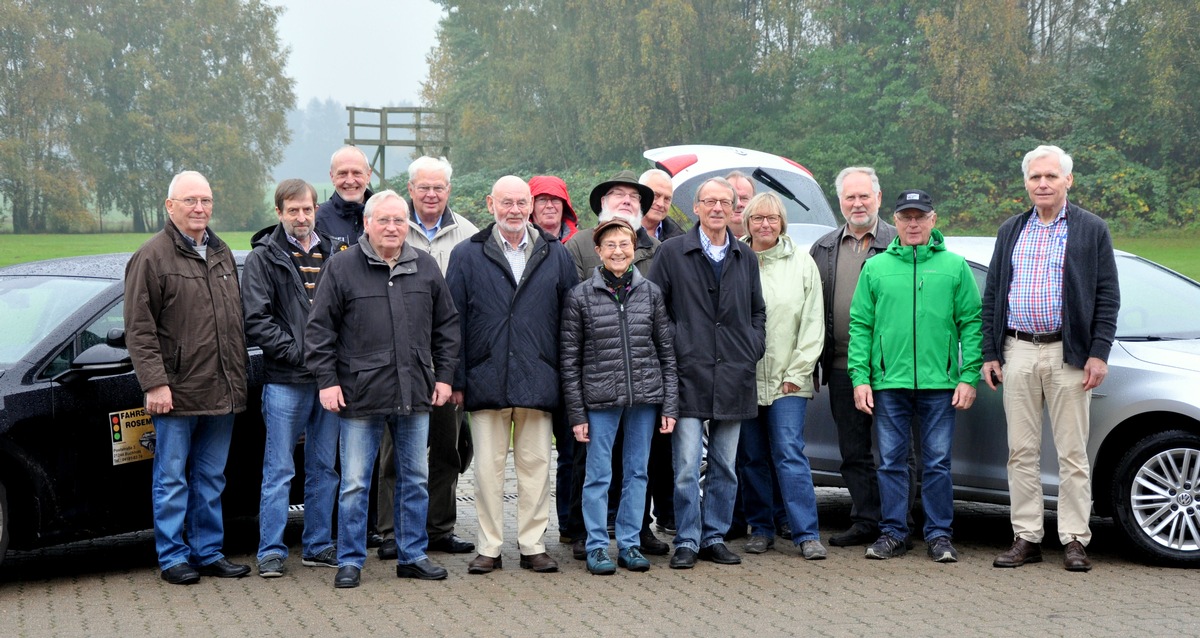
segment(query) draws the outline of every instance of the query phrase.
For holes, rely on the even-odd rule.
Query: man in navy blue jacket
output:
[[[460,316],[463,346],[452,398],[470,413],[475,459],[476,508],[479,520],[478,555],[469,563],[468,573],[483,574],[502,568],[503,522],[503,477],[510,437],[513,445],[518,487],[517,517],[521,567],[540,572],[556,572],[558,565],[545,551],[543,538],[549,519],[549,470],[552,424],[551,411],[559,405],[558,343],[561,303],[566,293],[578,282],[574,263],[558,240],[528,222],[533,200],[528,185],[516,176],[505,176],[496,182],[486,202],[496,222],[453,249],[446,277]]]

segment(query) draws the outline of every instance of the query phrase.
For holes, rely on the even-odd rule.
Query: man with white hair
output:
[[[340,148],[331,155],[329,175],[336,192],[330,199],[320,205],[316,214],[316,226],[325,234],[348,245],[353,245],[363,233],[363,211],[365,203],[373,194],[369,187],[372,171],[365,153],[357,147],[348,145]]]
[[[1090,542],[1091,482],[1087,449],[1091,392],[1104,381],[1120,303],[1119,286],[1111,238],[1106,221],[1068,201],[1068,190],[1073,185],[1072,158],[1059,147],[1043,145],[1026,154],[1021,165],[1032,208],[1005,221],[999,229],[983,297],[983,378],[993,390],[1003,381],[1009,445],[1008,475],[1014,540],[1011,548],[994,559],[994,566],[1010,568],[1042,560],[1044,503],[1040,465],[1044,405],[1048,408],[1059,467],[1058,536],[1064,547],[1064,569],[1082,572],[1092,569],[1084,548]]]
[[[643,215],[642,226],[650,235],[661,242],[671,238],[685,234],[686,230],[670,216],[673,198],[673,184],[670,175],[661,169],[648,169],[639,178],[639,182],[651,188],[654,194],[653,202]]]

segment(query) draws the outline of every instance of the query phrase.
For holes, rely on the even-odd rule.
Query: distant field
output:
[[[29,235],[0,234],[0,266],[55,257],[116,252],[132,252],[144,242],[151,234],[121,234],[61,235],[57,234]],[[1136,237],[1116,237],[1114,243],[1117,248],[1132,252],[1167,266],[1194,279],[1200,280],[1200,230]],[[249,249],[252,232],[221,232],[221,237],[236,249]]]

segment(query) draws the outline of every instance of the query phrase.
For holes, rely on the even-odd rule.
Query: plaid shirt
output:
[[[1068,233],[1067,209],[1065,205],[1054,220],[1048,224],[1042,223],[1035,211],[1029,218],[1015,244],[1012,257],[1012,281],[1008,296],[1007,328],[1027,333],[1052,333],[1062,329],[1063,269]]]

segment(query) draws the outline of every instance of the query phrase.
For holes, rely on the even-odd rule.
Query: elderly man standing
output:
[[[872,450],[873,417],[856,409],[848,371],[849,311],[863,265],[871,256],[884,252],[896,236],[896,228],[878,217],[882,196],[876,171],[869,167],[847,167],[836,176],[835,186],[845,224],[817,240],[810,249],[822,280],[825,321],[825,344],[819,364],[822,382],[829,385],[831,411],[837,427],[839,447],[842,459],[840,471],[852,499],[851,528],[829,538],[830,545],[851,546],[873,543],[879,536],[880,506],[875,460]]]
[[[228,578],[248,575],[249,566],[230,563],[221,552],[224,538],[221,499],[235,414],[247,408],[247,361],[236,263],[230,247],[208,228],[215,204],[208,180],[196,171],[183,171],[171,180],[165,204],[169,219],[164,228],[139,248],[126,265],[124,317],[127,347],[140,385],[145,394],[145,407],[154,424],[157,441],[152,470],[152,493],[156,550],[163,580],[173,584],[193,584],[203,575]]]
[[[369,188],[372,171],[365,153],[354,146],[343,146],[331,155],[329,175],[335,189],[335,194],[318,208],[316,218],[317,224],[326,235],[350,245],[357,241],[363,232],[363,205],[373,194]]]
[[[1107,360],[1115,335],[1120,296],[1111,238],[1105,220],[1068,201],[1068,191],[1073,183],[1072,158],[1057,146],[1040,146],[1024,156],[1022,169],[1032,208],[1007,220],[999,229],[983,298],[984,334],[984,379],[993,390],[1003,381],[1003,401],[1007,418],[1009,450],[1008,471],[1014,541],[1011,548],[994,559],[994,567],[1014,567],[1042,560],[1040,544],[1043,538],[1043,492],[1039,470],[1044,406],[1048,408],[1059,467],[1058,536],[1064,547],[1064,568],[1070,571],[1089,571],[1092,566],[1084,548],[1090,543],[1091,482],[1087,449],[1091,393],[1107,376]]]
[[[712,178],[700,185],[694,205],[699,224],[686,234],[663,243],[648,278],[660,286],[674,327],[679,383],[679,417],[673,436],[675,471],[676,548],[669,567],[683,570],[694,566],[697,557],[723,564],[739,564],[742,560],[725,546],[723,535],[730,527],[736,485],[735,459],[741,421],[757,415],[755,364],[764,355],[766,312],[756,257],[747,244],[737,241],[726,225],[738,197],[727,179]],[[704,495],[700,499],[700,468],[703,420],[709,418],[708,463]]]
[[[463,353],[454,384],[454,400],[470,412],[475,458],[476,505],[479,521],[478,554],[468,565],[469,574],[483,574],[502,568],[504,468],[511,438],[517,478],[517,528],[521,567],[539,572],[555,572],[559,565],[546,553],[543,538],[549,519],[549,469],[552,426],[550,412],[559,406],[558,339],[562,300],[578,280],[569,256],[556,239],[528,222],[533,200],[527,183],[512,175],[499,178],[485,202],[496,222],[453,249],[448,270],[449,285],[461,318]]]
[[[409,233],[406,242],[433,256],[442,274],[446,275],[451,249],[479,231],[468,219],[452,211],[448,203],[451,190],[452,167],[446,158],[423,156],[410,163],[408,170],[408,205],[413,213],[409,217]],[[457,520],[456,494],[459,474],[462,468],[458,448],[463,416],[461,407],[450,401],[433,407],[430,413],[428,466],[429,478],[428,486],[429,502],[427,528],[428,550],[450,553],[467,553],[476,549],[473,544],[458,537],[454,532]],[[381,560],[394,560],[398,555],[392,524],[395,474],[390,464],[381,463],[377,494],[377,530],[386,538],[377,551]],[[380,458],[391,459],[392,441],[390,435],[385,431],[380,447]]]
[[[669,214],[673,199],[673,185],[670,175],[660,169],[649,169],[640,176],[638,181],[650,188],[654,192],[653,202],[643,215],[642,226],[650,235],[661,242],[671,238],[685,234],[686,230],[679,225]]]
[[[533,176],[528,183],[533,197],[533,205],[530,221],[564,244],[577,232],[578,218],[571,202],[566,183],[558,176]]]
[[[614,218],[624,218],[636,229],[638,238],[633,263],[643,275],[647,274],[660,242],[652,237],[642,226],[643,215],[650,209],[654,200],[654,192],[647,186],[639,182],[631,171],[625,170],[593,188],[589,198],[590,207],[598,217],[598,224]],[[577,232],[565,246],[576,265],[577,275],[581,281],[590,278],[597,266],[602,264],[594,249],[593,237],[594,227]]]
[[[371,475],[384,429],[389,429],[394,445],[393,463],[395,470],[394,527],[397,537],[397,576],[430,580],[444,579],[448,572],[427,558],[427,451],[430,410],[450,399],[451,382],[459,357],[458,315],[435,259],[407,243],[409,209],[401,196],[390,190],[373,195],[364,208],[365,232],[356,245],[332,258],[325,268],[307,328],[308,366],[317,380],[323,407],[339,415],[342,480],[338,506],[338,571],[333,585],[338,588],[358,587],[366,552],[367,520]]]
[[[910,476],[908,463],[914,429],[921,439],[922,499],[925,514],[924,535],[929,556],[938,563],[957,562],[957,551],[952,547],[953,487],[951,476],[951,448],[956,410],[968,410],[974,402],[982,364],[979,292],[970,267],[962,257],[947,250],[941,233],[934,229],[937,216],[927,192],[912,189],[899,194],[893,213],[899,233],[886,252],[865,262],[850,308],[849,372],[854,388],[855,405],[859,410],[876,416],[881,464],[878,472],[882,514],[879,537],[866,551],[865,558],[884,559],[900,556],[908,550]]]
[[[245,258],[243,298],[246,338],[263,350],[265,382],[262,393],[262,410],[266,433],[260,513],[260,539],[257,557],[259,575],[267,579],[284,575],[288,550],[283,538],[288,515],[290,484],[295,473],[294,450],[304,436],[304,519],[302,565],[337,567],[331,524],[339,476],[335,469],[338,434],[337,416],[321,407],[316,380],[305,366],[305,328],[325,260],[347,246],[315,231],[316,190],[302,179],[288,179],[278,185],[274,199],[279,223],[254,235],[252,252]]]

